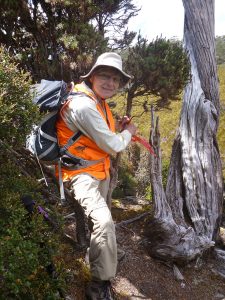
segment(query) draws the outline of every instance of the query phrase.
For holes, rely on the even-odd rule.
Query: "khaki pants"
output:
[[[109,185],[109,179],[100,181],[87,174],[79,174],[72,178],[70,186],[74,194],[76,199],[83,208],[86,215],[93,225],[91,235],[89,254],[90,269],[93,279],[102,280],[109,280],[115,277],[117,265],[117,248],[114,223],[109,209],[106,202]]]

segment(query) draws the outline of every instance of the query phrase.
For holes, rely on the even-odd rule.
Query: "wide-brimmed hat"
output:
[[[132,76],[123,71],[122,64],[122,60],[120,55],[116,53],[112,52],[108,52],[101,54],[97,59],[97,60],[91,69],[86,75],[80,76],[83,79],[87,79],[97,68],[104,67],[110,67],[114,68],[120,72],[122,74],[123,78],[124,85],[126,85],[132,77]]]

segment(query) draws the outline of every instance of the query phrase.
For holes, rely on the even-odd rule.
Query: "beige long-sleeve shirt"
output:
[[[113,155],[125,149],[131,140],[131,134],[128,130],[124,130],[120,133],[115,133],[110,130],[107,124],[97,109],[96,102],[89,97],[84,94],[74,95],[67,108],[64,111],[63,118],[67,125],[71,130],[75,132],[79,130],[85,135],[94,140],[99,147],[106,152]],[[85,88],[90,90],[85,84]]]

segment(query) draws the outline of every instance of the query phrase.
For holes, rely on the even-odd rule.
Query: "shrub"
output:
[[[3,175],[0,180],[0,196],[4,201],[0,201],[0,210],[1,214],[0,223],[0,270],[1,276],[0,287],[2,299],[48,299],[48,297],[53,297],[63,282],[60,274],[57,280],[49,275],[46,268],[53,262],[58,250],[57,247],[57,236],[47,223],[43,221],[43,216],[39,214],[36,209],[31,218],[25,209],[20,199],[21,195],[28,193],[33,196],[38,203],[43,203],[43,200],[34,192],[37,188],[36,182],[29,180],[22,176],[18,178],[18,174],[19,170],[9,161],[2,162],[3,171]],[[57,262],[56,267],[59,271],[61,267],[61,263]]]
[[[59,288],[63,287],[64,283],[63,273],[61,271],[62,264],[60,260],[55,259],[58,253],[58,237],[43,219],[36,209],[31,218],[21,202],[21,196],[25,194],[30,194],[39,204],[43,203],[43,200],[37,192],[38,188],[36,181],[23,175],[20,167],[21,163],[20,159],[16,155],[23,145],[32,125],[37,119],[37,112],[35,107],[31,104],[30,84],[29,75],[17,69],[16,64],[4,49],[0,47],[0,120],[1,124],[0,133],[0,162],[1,166],[0,189],[0,289],[0,299],[56,299],[57,292]],[[48,270],[54,260],[58,277],[50,276]]]
[[[18,69],[16,64],[3,47],[0,47],[0,125],[1,123],[0,132],[0,139],[10,144],[16,145],[20,145],[24,143],[26,135],[30,132],[32,125],[38,118],[37,107],[33,106],[31,100],[32,95],[30,89],[31,82],[28,74]]]
[[[132,163],[131,162],[128,158],[128,150],[123,153],[118,173],[118,182],[117,186],[113,192],[112,198],[121,198],[125,196],[134,196],[136,195],[137,187],[137,182],[134,175]]]

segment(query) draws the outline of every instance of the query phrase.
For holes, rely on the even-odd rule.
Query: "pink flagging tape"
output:
[[[132,137],[132,141],[137,142],[138,142],[144,146],[150,153],[156,157],[156,155],[152,147],[148,142],[147,140],[142,137],[135,135],[133,136]]]

